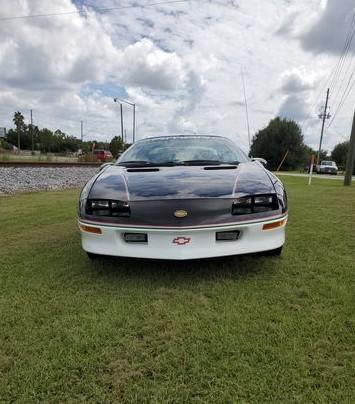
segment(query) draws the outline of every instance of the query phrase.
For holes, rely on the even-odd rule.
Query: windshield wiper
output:
[[[230,162],[223,162],[222,164],[234,165],[238,165],[241,163],[238,161],[232,161]]]
[[[221,161],[217,160],[205,160],[202,159],[198,160],[191,160],[181,161],[182,165],[189,165],[193,166],[194,165],[198,166],[215,165],[238,165],[239,163],[238,161],[228,162]]]
[[[123,161],[118,163],[119,166],[134,168],[147,167],[163,167],[184,166],[200,166],[231,165],[237,165],[240,163],[237,161],[229,162],[225,162],[217,160],[197,159],[196,160],[174,161],[154,162],[142,160]]]
[[[155,162],[134,160],[132,161],[123,161],[117,164],[120,166],[131,167],[167,167],[171,166],[180,165],[181,163],[175,161]]]

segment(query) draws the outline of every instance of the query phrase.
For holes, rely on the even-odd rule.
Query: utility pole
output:
[[[355,111],[354,114],[352,128],[349,144],[348,154],[347,155],[346,168],[344,180],[344,186],[350,186],[352,182],[352,175],[354,166],[355,158]]]
[[[33,129],[33,112],[31,108],[30,113],[30,119],[31,125],[30,123],[31,137],[32,153],[33,155],[34,151],[34,146]]]
[[[83,122],[81,119],[81,141],[83,144]]]
[[[328,110],[329,90],[330,91],[328,87],[326,95],[326,101],[323,113],[319,114],[319,118],[322,119],[322,124],[320,141],[319,148],[317,156],[317,160],[316,165],[319,165],[320,156],[322,144],[323,136],[324,132],[325,120],[330,118],[330,114],[327,112]]]
[[[137,104],[133,103],[133,144],[135,143],[136,133],[136,105]]]
[[[123,107],[122,103],[120,103],[120,107],[121,123],[121,139],[123,144],[124,140],[124,131],[123,126],[124,128],[123,121]]]
[[[127,132],[125,128],[124,133],[124,142],[126,145],[127,141]]]

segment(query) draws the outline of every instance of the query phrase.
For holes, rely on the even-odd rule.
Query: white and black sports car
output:
[[[268,251],[272,254],[280,254],[285,240],[285,227],[287,220],[287,201],[285,189],[279,179],[263,167],[260,161],[252,161],[229,139],[216,136],[185,135],[149,138],[138,141],[125,152],[115,164],[106,166],[86,184],[81,193],[79,204],[79,223],[83,248],[90,257],[101,255],[180,260],[233,255]]]

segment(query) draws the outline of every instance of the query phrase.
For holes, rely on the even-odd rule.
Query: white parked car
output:
[[[321,164],[316,166],[316,172],[319,174],[328,174],[337,175],[338,169],[338,168],[335,162],[333,161],[321,161]]]

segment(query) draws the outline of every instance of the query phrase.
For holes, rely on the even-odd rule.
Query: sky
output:
[[[28,122],[31,108],[35,125],[60,130],[80,138],[80,121],[83,120],[84,140],[109,140],[120,133],[119,105],[113,102],[114,96],[137,103],[137,138],[159,135],[183,133],[215,134],[229,137],[248,152],[248,134],[241,71],[244,75],[249,116],[251,137],[277,116],[295,120],[301,125],[306,144],[318,148],[321,125],[318,115],[325,100],[326,88],[331,85],[330,114],[334,114],[348,83],[352,83],[355,66],[355,38],[340,71],[334,71],[353,23],[355,8],[353,0],[192,0],[179,3],[148,5],[159,0],[75,0],[0,0],[0,127],[12,127],[13,112],[20,110]],[[338,142],[347,140],[350,134],[355,96],[355,87],[329,127],[331,120],[327,120],[323,149],[331,150]],[[124,105],[124,124],[129,142],[132,137],[132,107]],[[10,19],[5,18],[54,13],[66,13],[58,16]],[[147,7],[128,7],[112,10],[108,8],[143,4]]]

